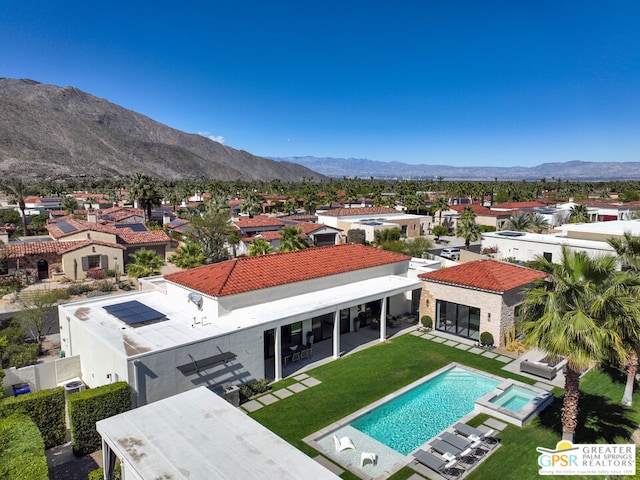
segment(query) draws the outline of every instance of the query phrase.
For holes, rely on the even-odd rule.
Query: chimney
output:
[[[87,221],[90,223],[98,224],[98,217],[97,212],[96,212],[92,210],[87,212]]]

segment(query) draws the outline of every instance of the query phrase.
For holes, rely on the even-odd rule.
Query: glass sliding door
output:
[[[436,304],[436,317],[435,328],[437,330],[476,340],[479,338],[480,320],[480,310],[479,308],[438,300]]]

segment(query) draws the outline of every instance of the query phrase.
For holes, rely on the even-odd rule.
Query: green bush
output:
[[[493,346],[494,344],[494,339],[491,333],[485,331],[480,334],[480,342],[482,345]]]
[[[35,423],[26,415],[12,415],[12,416],[0,419],[0,478],[7,480],[49,480],[48,471],[45,453],[45,446],[41,435]]]
[[[31,418],[38,428],[47,449],[65,443],[66,428],[65,419],[65,406],[64,389],[60,387],[53,389],[49,389],[22,395],[15,397],[9,397],[0,401],[0,418],[7,417],[14,414],[24,414]]]
[[[9,344],[4,350],[2,356],[2,368],[7,368],[12,367],[21,368],[27,366],[36,364],[38,360],[38,344],[28,344],[24,343],[22,344]]]
[[[107,278],[115,278],[116,274],[116,270],[114,269],[104,269],[104,277]]]
[[[118,288],[125,291],[129,291],[133,288],[130,282],[124,281],[122,281],[118,283]]]
[[[93,290],[93,289],[90,285],[86,284],[78,283],[77,283],[70,285],[68,288],[68,293],[71,295],[81,295],[88,292]]]
[[[112,292],[115,288],[115,284],[108,280],[104,280],[96,283],[95,288],[95,290],[102,292]]]
[[[431,317],[427,315],[425,315],[421,318],[421,322],[424,328],[431,329],[433,326],[433,321]]]
[[[119,382],[103,386],[71,394],[67,396],[69,418],[71,426],[72,446],[75,455],[85,455],[101,449],[101,438],[96,429],[96,422],[123,412],[130,410],[132,405],[130,388],[127,382]]]
[[[247,383],[240,386],[240,393],[244,401],[252,397],[252,396],[267,392],[271,389],[268,379],[262,379],[251,383]]]

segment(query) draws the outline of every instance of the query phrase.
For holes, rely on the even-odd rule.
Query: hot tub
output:
[[[550,404],[553,399],[552,393],[543,389],[512,380],[507,380],[498,386],[494,391],[479,398],[475,401],[475,407],[480,411],[521,427]]]

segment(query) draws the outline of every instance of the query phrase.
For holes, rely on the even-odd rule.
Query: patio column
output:
[[[380,323],[380,341],[383,342],[386,340],[386,319],[387,301],[388,301],[387,297],[383,297],[381,304]]]
[[[333,338],[333,358],[336,359],[340,357],[340,310],[334,312]]]
[[[282,380],[282,358],[281,335],[281,326],[275,327],[274,352],[274,380],[277,381]]]
[[[103,464],[103,468],[104,480],[112,480],[116,461],[116,456],[107,443],[102,438],[102,448]]]

